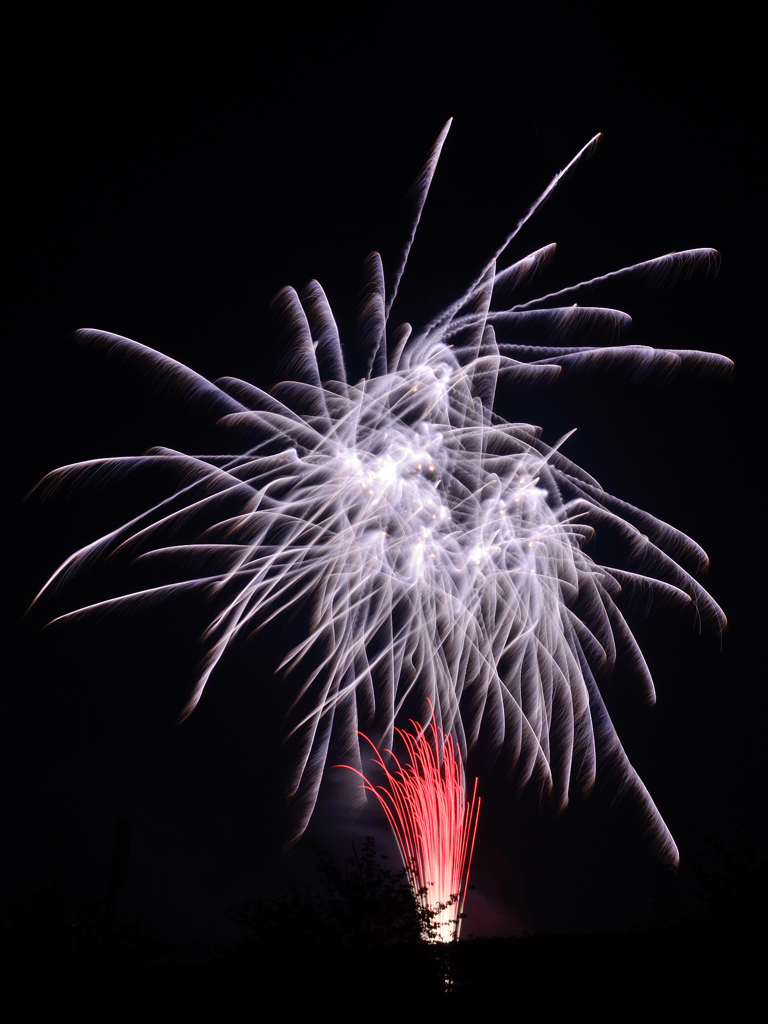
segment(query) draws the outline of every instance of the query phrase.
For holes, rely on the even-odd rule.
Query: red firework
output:
[[[384,774],[384,784],[376,786],[357,769],[352,768],[363,780],[365,789],[374,795],[382,807],[396,838],[412,888],[426,910],[430,911],[435,929],[434,939],[441,941],[458,938],[463,912],[479,815],[480,802],[475,779],[471,800],[467,800],[463,768],[452,737],[448,736],[432,721],[427,730],[411,719],[415,734],[396,729],[405,746],[406,756],[402,762],[388,750],[396,766],[394,773],[388,769],[378,749],[369,738],[360,734],[375,751],[375,762]]]

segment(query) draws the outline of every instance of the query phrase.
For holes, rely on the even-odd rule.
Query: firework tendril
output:
[[[567,437],[548,445],[535,425],[508,421],[495,410],[496,391],[507,382],[545,384],[571,372],[620,366],[626,372],[670,374],[682,368],[727,372],[732,364],[725,357],[693,350],[661,350],[615,343],[631,318],[617,309],[574,304],[577,294],[627,275],[656,282],[717,268],[717,252],[708,248],[671,253],[514,305],[507,297],[532,279],[555,254],[552,244],[510,262],[503,258],[531,216],[597,144],[598,135],[551,181],[460,297],[420,330],[405,323],[392,330],[388,321],[450,121],[442,131],[416,184],[413,228],[389,289],[378,253],[367,259],[356,356],[364,375],[350,380],[348,356],[327,298],[315,280],[300,293],[285,288],[274,303],[291,339],[284,381],[269,393],[233,377],[210,382],[177,361],[129,339],[95,330],[80,331],[81,341],[134,361],[182,394],[232,437],[228,454],[191,455],[159,446],[140,456],[97,459],[56,469],[41,483],[44,490],[160,469],[169,481],[169,496],[69,556],[40,591],[48,594],[94,563],[117,556],[177,566],[170,582],[84,604],[61,619],[154,601],[195,589],[216,607],[203,639],[207,652],[185,714],[197,705],[213,672],[232,643],[270,622],[299,614],[309,625],[281,663],[294,686],[286,733],[295,746],[288,794],[297,809],[296,835],[302,834],[313,811],[334,738],[352,767],[362,773],[359,730],[376,735],[379,750],[391,749],[398,721],[427,720],[462,765],[472,751],[563,807],[573,786],[587,793],[601,770],[619,792],[633,795],[663,859],[677,860],[675,842],[618,740],[599,689],[618,660],[635,672],[651,702],[655,694],[648,667],[616,601],[621,591],[651,594],[692,608],[698,619],[721,631],[726,617],[695,577],[708,563],[703,549],[677,529],[607,493],[563,452]],[[624,554],[621,568],[597,564],[584,548],[596,531],[610,534]]]

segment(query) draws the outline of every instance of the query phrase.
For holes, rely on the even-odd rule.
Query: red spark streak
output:
[[[403,763],[390,751],[397,767],[394,773],[390,772],[377,748],[366,735],[359,733],[375,750],[375,762],[385,774],[385,784],[376,787],[358,770],[346,765],[363,779],[365,789],[372,793],[382,806],[395,836],[413,889],[427,909],[436,910],[437,939],[458,938],[475,842],[480,806],[475,779],[471,801],[467,801],[461,762],[457,757],[454,740],[432,722],[429,727],[432,740],[418,723],[411,720],[415,735],[396,729],[406,748],[407,760]]]

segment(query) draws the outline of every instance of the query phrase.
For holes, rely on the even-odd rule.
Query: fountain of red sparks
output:
[[[374,795],[383,809],[395,836],[411,886],[430,918],[429,936],[432,941],[446,941],[458,939],[463,914],[480,808],[475,779],[471,800],[467,799],[463,768],[452,737],[446,736],[433,720],[426,729],[411,719],[414,734],[395,729],[405,747],[406,755],[402,761],[388,750],[396,766],[394,772],[390,771],[374,743],[361,733],[375,752],[374,762],[384,774],[384,784],[377,786],[356,769],[352,768],[363,780],[365,789]]]

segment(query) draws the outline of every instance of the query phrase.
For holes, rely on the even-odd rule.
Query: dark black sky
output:
[[[708,585],[732,621],[723,643],[662,610],[633,619],[657,681],[659,704],[650,712],[614,688],[620,734],[680,845],[684,863],[676,880],[660,879],[628,813],[613,811],[601,795],[558,818],[536,815],[489,782],[476,865],[475,931],[586,930],[660,921],[672,905],[696,905],[695,867],[712,863],[711,844],[754,847],[760,842],[763,683],[754,659],[761,517],[750,414],[762,351],[752,267],[761,230],[755,223],[756,33],[720,3],[596,5],[564,18],[481,4],[456,22],[439,5],[417,17],[381,9],[356,25],[327,6],[258,13],[245,4],[199,14],[174,6],[64,4],[11,26],[9,54],[10,273],[6,355],[13,488],[11,673],[4,690],[11,869],[4,874],[11,899],[57,880],[61,891],[105,895],[117,820],[128,820],[134,833],[120,914],[144,916],[179,936],[216,934],[224,907],[304,870],[305,848],[275,869],[280,801],[279,701],[269,677],[272,639],[232,657],[196,714],[180,728],[175,721],[194,679],[204,612],[192,602],[164,612],[40,632],[43,616],[20,618],[37,588],[67,554],[145,499],[142,491],[71,493],[46,505],[23,497],[50,468],[89,457],[140,452],[154,444],[199,451],[211,436],[210,426],[131,371],[72,345],[71,330],[100,327],[160,349],[211,378],[227,374],[269,385],[281,352],[268,303],[281,286],[320,279],[345,330],[354,320],[364,255],[377,248],[390,268],[406,235],[406,193],[445,119],[454,118],[400,300],[400,315],[417,323],[457,294],[552,175],[598,130],[604,143],[526,231],[521,247],[561,243],[549,280],[556,286],[675,249],[712,245],[722,251],[721,275],[661,292],[623,287],[600,297],[632,313],[636,342],[721,351],[738,364],[730,382],[683,376],[669,384],[590,381],[515,397],[520,419],[541,423],[549,441],[578,425],[568,453],[611,491],[672,522],[704,544],[713,561]],[[372,830],[371,822],[341,823],[329,806],[315,831],[327,843]]]

